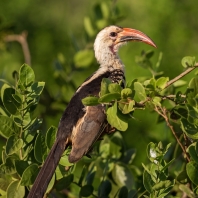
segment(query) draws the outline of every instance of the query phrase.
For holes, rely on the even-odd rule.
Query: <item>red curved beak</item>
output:
[[[156,44],[145,34],[142,32],[138,30],[129,28],[123,28],[123,32],[122,30],[119,34],[117,43],[121,42],[134,41],[138,41],[143,42],[152,46],[156,48],[157,48]]]

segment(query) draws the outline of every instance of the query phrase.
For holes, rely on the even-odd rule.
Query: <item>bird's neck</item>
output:
[[[114,50],[109,47],[107,49],[103,48],[102,50],[98,50],[95,54],[97,60],[100,65],[100,66],[99,70],[102,71],[102,69],[105,73],[105,71],[109,71],[111,72],[115,70],[120,70],[124,72],[124,65],[118,55],[118,52],[116,51],[112,51]]]

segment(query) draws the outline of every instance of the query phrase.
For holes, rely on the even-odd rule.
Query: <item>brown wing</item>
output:
[[[106,119],[106,116],[104,112],[104,108],[101,104],[96,106],[90,106],[86,107],[86,112],[83,117],[79,120],[76,126],[73,130],[72,135],[72,149],[69,157],[69,161],[71,162],[75,162],[79,160],[84,155],[88,152],[90,148],[93,144],[99,137],[101,134],[101,128]]]

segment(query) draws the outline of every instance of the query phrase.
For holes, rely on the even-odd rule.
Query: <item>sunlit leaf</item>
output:
[[[194,66],[196,62],[195,57],[187,56],[183,58],[181,62],[182,66],[186,68],[187,67],[193,67]]]
[[[88,97],[82,99],[82,103],[87,106],[94,106],[99,104],[98,99],[100,98],[92,96],[88,96]]]
[[[196,197],[192,190],[187,186],[189,185],[180,184],[179,187],[180,190],[187,195],[188,198],[195,198]]]
[[[14,134],[18,134],[20,130],[20,129],[13,121],[10,117],[0,115],[0,135],[6,138],[7,138],[12,135]]]
[[[161,78],[157,79],[156,84],[157,87],[161,89],[164,89],[166,85],[169,80],[169,78],[167,77],[159,77]]]
[[[17,136],[15,135],[13,135],[9,137],[6,144],[6,153],[7,155],[11,155],[17,152],[18,150],[22,148],[23,144],[23,140]]]
[[[117,109],[117,102],[115,102],[113,106],[108,108],[107,113],[107,120],[110,125],[121,131],[126,131],[127,127],[128,129],[128,124],[127,120],[126,120],[118,114]]]
[[[96,32],[95,31],[92,25],[91,20],[89,17],[84,17],[84,26],[87,33],[90,37],[94,36]]]
[[[104,95],[99,98],[98,102],[103,103],[108,103],[112,101],[116,100],[120,98],[120,94],[118,93],[108,93]]]
[[[24,171],[22,175],[21,181],[21,185],[24,186],[28,186],[33,184],[39,171],[38,165],[36,164],[31,164],[31,165],[27,167]]]
[[[108,89],[110,93],[119,93],[120,95],[121,91],[121,86],[119,84],[115,83],[111,83],[110,85],[109,83]]]
[[[85,68],[89,66],[91,66],[89,65],[93,62],[94,58],[94,54],[92,50],[85,49],[87,50],[82,50],[77,52],[74,57],[74,63],[76,67],[81,68],[81,67]]]
[[[46,190],[45,194],[47,194],[53,189],[55,182],[55,175],[54,173],[50,181]]]
[[[7,196],[5,197],[10,198],[23,198],[25,195],[25,187],[20,185],[20,181],[13,181],[8,187],[7,192]]]
[[[124,88],[121,92],[121,97],[124,98],[132,97],[132,90],[129,88]]]
[[[121,186],[119,187],[125,186],[129,189],[131,189],[134,181],[133,182],[133,177],[131,172],[129,168],[125,165],[121,163],[116,163],[112,172],[112,175],[114,180],[117,184],[119,186]]]
[[[150,174],[145,170],[143,174],[143,183],[146,190],[150,193],[152,193],[153,189],[152,186],[153,188],[154,183],[152,179]]]
[[[100,92],[100,96],[107,95],[105,94],[109,93],[108,87],[111,82],[111,80],[107,78],[103,78],[101,84]]]
[[[59,164],[62,164],[60,165],[67,167],[65,166],[70,166],[74,164],[72,163],[70,163],[68,159],[68,155],[63,155],[65,156],[62,156],[59,162]]]
[[[141,83],[137,82],[134,83],[134,88],[136,92],[137,97],[141,100],[143,101],[146,100],[147,96],[146,95],[145,89]]]
[[[25,64],[21,66],[19,73],[19,78],[20,84],[24,86],[25,87],[31,86],[33,83],[35,79],[35,75],[33,69],[29,66],[26,64]]]
[[[39,96],[42,92],[45,86],[45,82],[34,82],[31,87],[32,92],[30,96],[32,97],[37,96]]]

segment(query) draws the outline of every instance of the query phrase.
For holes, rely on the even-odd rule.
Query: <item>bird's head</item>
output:
[[[127,43],[129,41],[138,41],[143,42],[150,45],[154,47],[156,47],[155,43],[146,35],[140,31],[134,29],[128,28],[124,28],[116,26],[110,26],[101,30],[98,34],[95,40],[94,47],[95,52],[95,56],[97,60],[100,64],[106,64],[105,62],[109,63],[109,61],[118,57],[117,53],[120,46]]]

